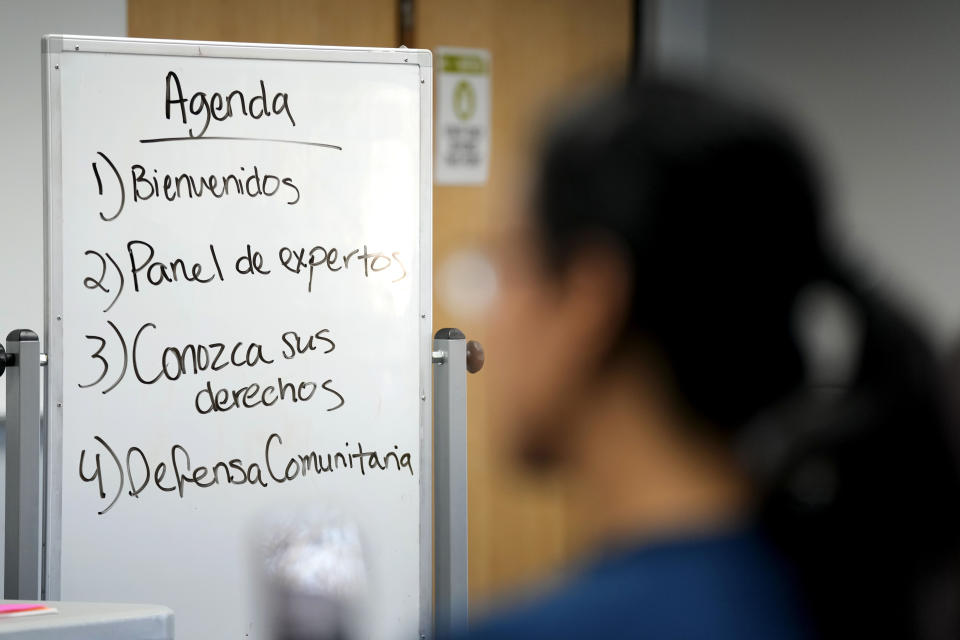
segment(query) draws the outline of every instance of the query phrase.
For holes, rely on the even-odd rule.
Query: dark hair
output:
[[[552,128],[543,145],[535,210],[545,250],[557,259],[597,237],[619,245],[631,262],[632,300],[618,347],[640,338],[661,353],[681,402],[736,447],[761,494],[760,526],[794,564],[816,625],[824,637],[960,638],[957,540],[960,536],[960,477],[944,411],[941,378],[931,349],[905,313],[863,284],[863,279],[839,255],[826,230],[824,194],[806,153],[787,127],[763,110],[713,90],[653,79],[605,93],[567,114]],[[861,335],[858,363],[841,393],[823,394],[809,386],[796,323],[797,304],[804,293],[819,282],[833,288],[855,308]]]

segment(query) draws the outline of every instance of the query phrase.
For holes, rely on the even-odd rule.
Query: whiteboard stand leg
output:
[[[29,330],[15,330],[8,334],[3,359],[6,375],[6,458],[4,598],[36,600],[41,598],[42,552],[42,488],[43,454],[40,424],[40,375],[41,355],[37,333]]]
[[[464,334],[457,329],[441,329],[436,333],[434,341],[434,388],[435,410],[434,458],[435,478],[434,490],[435,596],[435,633],[441,635],[466,623],[468,614],[468,552],[466,389],[466,343]]]

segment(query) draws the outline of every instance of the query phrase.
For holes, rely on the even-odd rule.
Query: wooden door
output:
[[[398,9],[394,0],[128,0],[128,35],[132,37],[323,45],[392,47],[397,45],[397,25]]]
[[[487,48],[492,53],[492,140],[489,179],[485,186],[435,186],[434,214],[435,326],[457,326],[469,337],[483,341],[486,329],[479,318],[467,316],[445,305],[441,281],[445,261],[462,249],[474,246],[505,225],[517,209],[529,164],[529,148],[545,108],[591,83],[629,72],[633,44],[631,0],[416,0],[414,46],[425,48],[452,46]],[[492,447],[487,428],[487,374],[495,374],[497,353],[486,353],[490,369],[468,378],[469,533],[471,610],[478,611],[494,594],[541,576],[566,562],[578,548],[578,528],[568,513],[562,487],[542,482],[534,483],[509,471]]]

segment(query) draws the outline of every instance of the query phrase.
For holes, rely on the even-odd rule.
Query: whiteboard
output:
[[[431,56],[422,50],[337,48],[50,36],[43,43],[45,155],[47,430],[45,598],[158,603],[174,609],[179,638],[255,638],[261,625],[250,532],[284,515],[328,510],[357,523],[363,538],[369,589],[368,637],[409,637],[429,630],[432,595],[430,386],[431,266]]]

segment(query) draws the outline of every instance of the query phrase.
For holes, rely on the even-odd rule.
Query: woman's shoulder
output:
[[[740,639],[799,640],[811,637],[788,568],[758,534],[749,529],[734,532],[691,537],[607,552],[566,581],[536,597],[527,597],[478,622],[460,637],[470,639],[499,638],[569,638],[578,637],[631,638]]]

